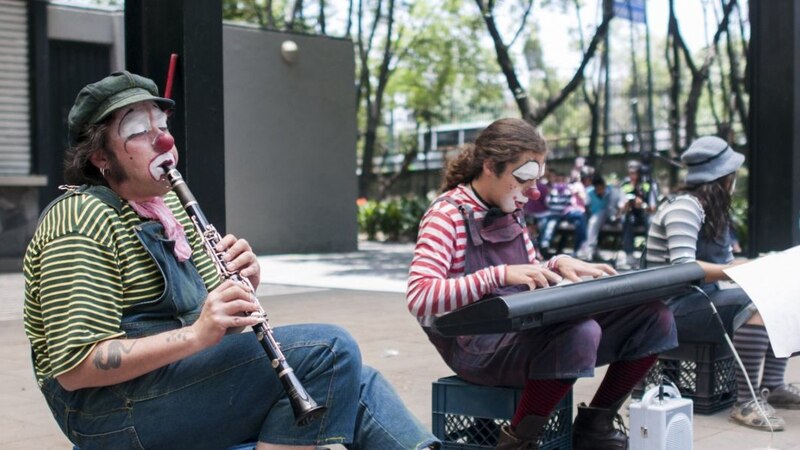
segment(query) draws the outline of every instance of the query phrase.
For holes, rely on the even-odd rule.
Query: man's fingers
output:
[[[247,290],[241,284],[232,282],[225,288],[217,292],[219,300],[223,302],[228,302],[239,299],[244,299],[248,300],[252,294]]]
[[[258,307],[259,306],[252,302],[245,300],[236,300],[229,302],[225,303],[221,310],[225,315],[230,316],[241,315],[239,314],[243,313],[247,314],[259,311]]]
[[[237,239],[236,239],[235,235],[229,234],[222,238],[215,248],[215,250],[220,251],[224,251],[230,247],[235,243]]]

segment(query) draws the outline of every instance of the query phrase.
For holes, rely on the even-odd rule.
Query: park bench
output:
[[[617,255],[622,249],[622,224],[619,220],[605,223],[601,228],[598,238],[598,245],[597,250],[604,250],[613,252],[610,260],[603,260],[607,262],[615,263]],[[564,253],[564,250],[568,248],[574,250],[574,225],[565,220],[561,220],[558,224],[554,233],[549,254],[544,254],[545,259],[557,254]],[[636,226],[634,229],[634,239],[640,238],[642,239],[646,238],[647,230],[644,226]]]

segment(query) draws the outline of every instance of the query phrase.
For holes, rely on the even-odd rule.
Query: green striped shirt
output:
[[[120,325],[126,310],[139,302],[153,300],[161,296],[164,290],[164,281],[157,266],[135,234],[134,227],[150,220],[141,218],[124,200],[120,212],[89,193],[76,193],[59,201],[47,212],[28,246],[23,263],[25,282],[24,327],[32,346],[35,375],[40,386],[47,377],[55,377],[71,370],[82,362],[99,341],[126,336]],[[193,260],[207,288],[211,290],[221,282],[210,258],[204,253],[201,240],[175,194],[170,192],[163,198],[184,228],[193,251]]]

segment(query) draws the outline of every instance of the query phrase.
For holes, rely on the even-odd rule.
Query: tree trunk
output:
[[[294,30],[296,22],[299,20],[302,20],[303,16],[302,14],[303,10],[303,0],[295,0],[290,18],[285,25],[288,30]]]
[[[685,126],[684,130],[685,134],[685,139],[687,144],[694,141],[697,137],[697,128],[696,119],[699,103],[699,98],[702,92],[702,88],[707,79],[707,73],[705,74],[701,74],[693,75],[690,86],[690,89],[685,106]]]
[[[674,13],[674,0],[669,0],[669,7],[668,41],[670,45],[668,45],[666,51],[671,83],[670,88],[670,94],[669,117],[668,121],[672,146],[669,153],[670,159],[677,159],[681,149],[680,130],[680,100],[681,84],[680,51],[676,36],[678,33],[678,27],[677,20]],[[670,181],[670,185],[677,186],[678,178],[678,172],[676,167],[670,165],[669,177]]]
[[[419,152],[418,146],[414,145],[405,155],[400,167],[396,172],[389,176],[381,177],[377,189],[377,199],[382,199],[386,196],[386,192],[393,186],[395,182],[408,173],[411,164],[416,158]]]
[[[692,74],[692,79],[688,96],[685,108],[685,136],[687,144],[697,138],[697,128],[696,119],[700,97],[704,83],[708,81],[709,70],[716,56],[712,53],[707,57],[702,66],[698,68],[694,65],[691,54],[682,37],[676,27],[675,39],[682,49],[688,67]],[[736,0],[731,0],[724,7],[724,14],[715,33],[713,40],[713,46],[717,47],[722,34],[727,29],[729,20],[730,14],[736,4]]]
[[[361,169],[361,173],[359,177],[358,188],[358,197],[367,197],[373,177],[373,160],[375,156],[375,151],[377,136],[377,129],[379,122],[374,114],[375,109],[374,105],[370,105],[367,115],[366,129],[364,135],[364,140]]]
[[[594,167],[597,163],[597,150],[600,128],[600,115],[599,104],[598,100],[593,102],[588,102],[587,105],[589,107],[591,119],[591,130],[588,153],[588,164]]]
[[[377,130],[381,123],[383,98],[391,72],[389,68],[394,54],[392,47],[393,39],[394,13],[395,0],[388,0],[387,27],[382,61],[378,73],[378,83],[373,97],[369,102],[370,106],[367,110],[367,118],[363,149],[361,171],[358,185],[359,197],[367,196],[373,177],[373,163],[377,142]],[[376,23],[381,15],[377,12],[375,17]],[[369,76],[365,82],[369,83]]]
[[[320,32],[322,35],[326,35],[326,27],[325,4],[325,0],[319,0],[319,7],[318,22],[320,26]]]
[[[273,11],[273,0],[266,0],[265,8],[266,18],[266,22],[267,28],[274,29],[276,28],[276,24],[275,17]]]
[[[495,47],[497,61],[506,79],[508,86],[514,97],[515,101],[523,119],[534,125],[538,124],[533,119],[531,112],[531,106],[526,91],[521,85],[519,81],[512,61],[494,20],[492,3],[486,6],[482,0],[476,0],[476,1]]]
[[[611,0],[603,0],[603,18],[583,55],[581,63],[572,78],[562,90],[555,96],[551,97],[541,106],[534,111],[532,116],[534,123],[539,123],[560,106],[577,87],[580,86],[584,79],[585,68],[596,52],[598,46],[605,36],[608,31],[610,21],[613,17],[613,6]]]
[[[670,87],[669,126],[672,145],[670,157],[674,159],[680,154],[681,145],[680,134],[680,101],[681,83],[680,52],[676,37],[678,24],[674,14],[673,3],[674,0],[669,0],[669,14],[668,37],[670,44],[667,49],[667,60],[671,62],[669,69],[671,83]],[[672,53],[670,58],[669,51]]]
[[[354,6],[354,0],[349,0],[348,3],[348,16],[346,26],[345,37],[349,38],[351,35],[352,22],[352,18]]]
[[[580,86],[584,78],[585,67],[592,58],[600,42],[608,31],[608,26],[613,15],[612,0],[603,0],[603,20],[597,28],[588,48],[584,53],[582,62],[573,77],[559,93],[546,100],[543,105],[533,110],[530,100],[525,89],[521,86],[512,60],[496,25],[493,14],[493,1],[486,3],[482,0],[475,0],[478,6],[494,44],[497,60],[523,119],[536,126],[562,104],[571,93]]]
[[[736,112],[737,112],[744,131],[747,142],[751,142],[750,137],[750,129],[748,117],[748,108],[744,98],[742,82],[740,75],[739,60],[735,50],[731,35],[727,34],[727,52],[729,60],[729,81],[730,85]]]

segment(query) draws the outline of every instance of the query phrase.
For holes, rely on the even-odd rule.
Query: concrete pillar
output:
[[[800,17],[800,5],[793,0],[749,1],[751,30],[750,53],[750,120],[749,231],[748,254],[753,257],[763,252],[782,250],[800,243]]]

